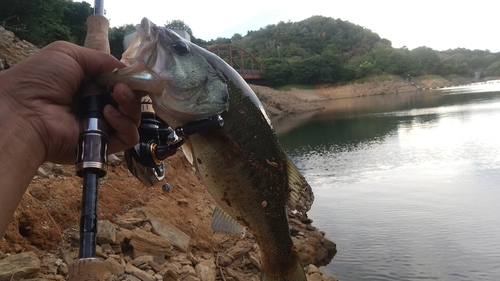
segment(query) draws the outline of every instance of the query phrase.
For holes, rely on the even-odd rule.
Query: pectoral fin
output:
[[[192,148],[191,144],[187,139],[184,144],[181,147],[183,152],[189,163],[191,163],[193,166],[194,164],[194,157]]]

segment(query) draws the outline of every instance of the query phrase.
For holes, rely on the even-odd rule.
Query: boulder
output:
[[[24,252],[26,253],[15,254],[1,260],[0,261],[0,281],[6,281],[15,280],[33,277],[40,271],[40,260],[37,255],[33,252]]]
[[[135,258],[142,256],[150,255],[153,256],[155,261],[162,263],[165,258],[172,256],[172,252],[170,248],[171,245],[169,240],[138,228],[134,229],[129,243],[133,248],[133,253],[132,257]]]

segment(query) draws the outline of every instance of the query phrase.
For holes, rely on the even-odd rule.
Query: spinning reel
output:
[[[216,115],[210,118],[191,122],[173,129],[164,121],[157,116],[152,107],[152,103],[150,97],[143,97],[142,102],[142,109],[141,122],[138,129],[140,136],[140,142],[133,147],[125,151],[125,161],[130,172],[142,183],[147,186],[151,186],[164,179],[165,171],[163,160],[175,154],[179,147],[184,144],[184,137],[194,134],[206,131],[214,130],[223,127],[224,121],[220,115]]]

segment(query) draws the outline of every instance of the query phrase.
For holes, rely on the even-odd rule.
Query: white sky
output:
[[[249,30],[256,30],[281,21],[289,21],[296,22],[317,15],[341,19],[367,28],[392,42],[392,47],[399,48],[405,46],[411,49],[421,46],[426,46],[436,50],[443,50],[459,48],[489,50],[493,52],[500,52],[499,19],[499,2],[491,0],[459,1],[428,0],[410,1],[380,0],[346,0],[342,1],[322,0],[295,1],[273,0],[234,1],[222,0],[215,1],[199,0],[177,1],[155,0],[104,0],[106,15],[112,27],[127,24],[138,24],[143,17],[147,17],[156,24],[163,25],[169,20],[182,20],[191,27],[195,37],[206,40],[224,37],[230,38],[235,32],[245,36]],[[85,0],[93,6],[93,0]]]

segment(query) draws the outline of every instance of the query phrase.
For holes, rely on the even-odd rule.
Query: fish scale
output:
[[[199,172],[205,185],[216,201],[219,207],[246,227],[251,229],[259,245],[264,245],[261,249],[264,267],[271,268],[278,268],[289,263],[289,258],[294,250],[293,243],[290,236],[285,205],[288,198],[288,191],[286,173],[285,153],[276,141],[276,135],[258,107],[234,85],[229,84],[230,108],[221,115],[226,121],[223,128],[216,131],[194,135],[188,139],[192,147],[196,168]],[[270,165],[268,160],[278,164]],[[266,202],[264,208],[262,202]]]

